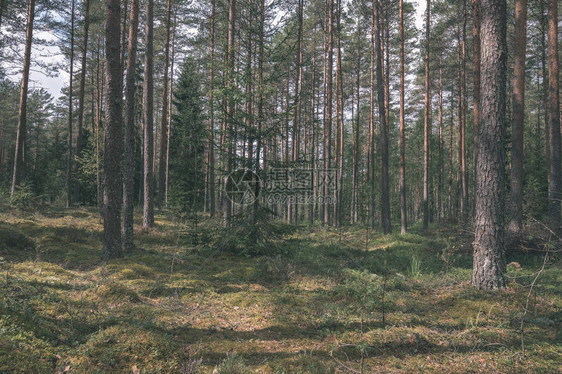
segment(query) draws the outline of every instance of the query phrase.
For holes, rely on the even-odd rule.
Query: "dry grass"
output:
[[[132,373],[134,365],[143,373],[309,373],[352,372],[376,373],[557,373],[562,359],[562,275],[559,261],[550,263],[539,280],[525,326],[526,356],[521,355],[519,327],[528,284],[543,259],[539,255],[512,253],[508,258],[520,266],[509,266],[510,289],[489,295],[470,287],[471,262],[465,238],[452,227],[436,227],[426,236],[414,230],[406,236],[372,234],[366,243],[364,229],[327,230],[302,228],[275,241],[268,256],[254,257],[224,253],[212,246],[192,245],[191,225],[179,226],[165,214],[157,217],[160,227],[148,233],[136,232],[137,248],[121,259],[105,263],[101,260],[101,226],[95,210],[81,209],[20,213],[3,206],[0,213],[0,373]],[[216,243],[217,224],[205,219],[198,232],[209,243]],[[412,258],[419,259],[418,274],[411,274]]]

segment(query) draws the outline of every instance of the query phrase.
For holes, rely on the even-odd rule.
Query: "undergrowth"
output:
[[[33,213],[0,206],[0,373],[192,373],[338,373],[343,372],[514,373],[557,373],[562,356],[562,277],[560,259],[552,255],[533,288],[526,314],[522,314],[533,279],[542,265],[544,252],[530,249],[532,240],[525,241],[526,247],[507,251],[509,289],[495,293],[478,292],[470,284],[472,264],[469,239],[458,227],[442,224],[424,232],[414,225],[407,235],[384,235],[358,227],[338,229],[291,225],[269,220],[254,226],[247,223],[251,216],[233,218],[231,229],[223,229],[221,220],[198,216],[196,224],[188,216],[181,221],[169,214],[156,215],[157,228],[149,232],[135,231],[136,248],[108,264],[101,260],[101,226],[96,210],[51,208]],[[521,350],[521,316],[524,320],[525,355]]]

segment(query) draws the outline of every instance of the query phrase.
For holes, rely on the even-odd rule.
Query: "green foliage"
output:
[[[288,255],[290,248],[278,243],[284,236],[294,232],[296,227],[281,221],[267,219],[261,210],[262,214],[258,213],[259,217],[254,224],[252,221],[252,212],[246,212],[235,217],[231,221],[231,226],[228,228],[224,228],[219,225],[216,226],[211,234],[212,239],[211,244],[222,251],[228,253],[246,256],[277,255]]]
[[[381,305],[381,297],[383,290],[383,278],[366,270],[357,270],[349,269],[344,272],[344,278],[343,283],[335,290],[348,302],[345,304],[352,308],[356,308],[362,315],[368,315],[376,309],[376,307]]]
[[[410,267],[408,271],[409,276],[414,277],[412,278],[418,277],[422,274],[421,265],[422,262],[420,257],[418,253],[414,252],[411,256],[410,263]]]
[[[183,211],[189,212],[202,210],[204,199],[204,183],[205,179],[204,170],[205,162],[204,158],[207,132],[202,113],[202,94],[194,61],[187,59],[184,63],[175,89],[173,103],[176,108],[177,112],[172,118],[169,162],[170,198],[171,205]]]
[[[214,373],[219,374],[249,374],[250,372],[246,366],[244,359],[239,355],[234,353],[226,355],[228,356],[218,365],[214,371]]]
[[[16,187],[16,188],[10,199],[10,204],[15,207],[21,209],[27,209],[32,207],[36,202],[36,196],[34,192],[31,184],[27,182],[23,182],[23,183]]]
[[[95,142],[95,137],[91,135],[89,131],[83,131],[83,146],[80,158],[76,157],[79,164],[79,170],[78,175],[75,176],[76,180],[80,187],[80,197],[81,203],[85,203],[89,205],[95,205],[97,198],[97,175],[98,167],[101,168],[101,165],[97,165],[96,149]]]
[[[198,230],[206,235],[207,250],[188,251],[178,235],[192,236],[193,225],[180,225],[165,214],[159,216],[160,228],[137,236],[138,248],[108,265],[101,261],[101,227],[94,209],[64,210],[51,208],[25,219],[9,210],[0,211],[0,239],[11,238],[10,251],[0,250],[0,304],[0,373],[46,373],[61,372],[92,373],[133,372],[135,367],[142,373],[282,373],[323,374],[351,370],[368,373],[389,369],[398,373],[418,372],[431,362],[437,372],[480,372],[486,368],[499,373],[511,372],[516,363],[525,372],[557,372],[560,359],[560,333],[556,323],[560,318],[561,276],[559,260],[549,262],[535,287],[537,300],[531,303],[525,330],[526,355],[515,361],[520,351],[520,310],[535,272],[542,267],[542,257],[527,253],[507,254],[518,262],[507,267],[511,290],[491,295],[470,287],[471,267],[453,260],[444,272],[441,257],[444,249],[464,258],[469,239],[446,225],[421,234],[414,226],[408,235],[371,235],[366,247],[364,229],[299,228],[283,223],[271,222],[269,230],[278,233],[268,243],[270,256],[255,257],[218,251],[217,239],[229,231],[219,227],[219,221],[201,218]],[[407,277],[414,252],[422,262],[422,272],[415,278]],[[22,233],[40,249],[33,253],[13,246],[26,240],[17,233]],[[250,217],[240,221],[241,230],[251,222]],[[386,323],[382,329],[383,306]]]
[[[31,239],[25,235],[8,227],[4,227],[0,226],[0,251],[24,251],[35,250],[35,242]]]

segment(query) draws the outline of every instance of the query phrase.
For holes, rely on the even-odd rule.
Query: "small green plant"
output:
[[[27,182],[25,182],[18,186],[10,198],[10,204],[15,207],[21,209],[30,208],[36,201],[36,197],[33,191],[31,184]]]
[[[410,261],[410,265],[408,271],[409,276],[413,278],[418,278],[421,274],[421,258],[420,258],[418,253],[416,252],[411,255]]]
[[[478,313],[474,318],[468,317],[465,325],[465,329],[470,329],[478,327],[480,316],[482,311],[480,309]]]
[[[23,234],[10,228],[6,228],[0,227],[0,251],[18,251],[35,250],[36,246],[34,241]]]
[[[229,354],[227,352],[227,357],[216,367],[213,373],[220,374],[245,374],[250,373],[243,358],[235,353]]]

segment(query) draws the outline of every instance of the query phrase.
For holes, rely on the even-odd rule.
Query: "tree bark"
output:
[[[525,92],[525,70],[526,36],[527,0],[516,0],[515,7],[515,36],[513,98],[512,142],[511,153],[511,215],[508,230],[516,241],[520,237],[522,229],[523,201],[524,146]]]
[[[423,189],[423,229],[427,230],[429,222],[429,184],[430,142],[431,130],[430,115],[430,111],[431,102],[429,82],[430,68],[429,58],[430,32],[430,0],[427,0],[426,11],[425,61],[425,91],[424,114],[424,166]]]
[[[504,159],[503,144],[505,135],[506,71],[507,52],[506,43],[506,0],[482,0],[481,45],[481,102],[478,133],[479,150],[478,154],[479,176],[476,188],[476,206],[473,275],[472,283],[477,289],[492,290],[504,288],[506,284],[503,274],[505,269],[503,212],[504,186]]]
[[[165,186],[164,197],[166,205],[168,204],[169,180],[169,168],[170,146],[172,123],[173,101],[173,92],[174,72],[175,50],[176,24],[176,13],[174,13],[173,29],[172,34],[171,54],[169,86],[168,99],[168,127],[166,143],[166,152],[165,175]],[[212,181],[212,198],[213,214],[214,212],[214,168],[213,166]],[[214,162],[214,154],[213,156],[213,164]]]
[[[438,104],[438,114],[439,136],[439,155],[438,153],[439,161],[439,166],[438,164],[439,172],[438,180],[437,199],[437,218],[440,222],[442,215],[442,202],[443,180],[443,78],[442,55],[439,58],[439,81]]]
[[[468,224],[468,169],[466,163],[467,152],[466,149],[466,133],[467,111],[466,62],[466,33],[467,17],[466,0],[463,0],[463,18],[462,41],[461,87],[462,91],[462,97],[461,108],[462,112],[461,117],[461,150],[460,148],[461,156],[461,213],[463,224]]]
[[[480,19],[480,0],[472,0],[473,20],[473,182],[473,186],[477,186],[478,167],[477,163],[478,157],[477,158],[478,146],[478,127],[480,98]],[[474,196],[476,195],[476,191],[474,191]]]
[[[66,203],[66,207],[69,208],[72,204],[72,148],[73,126],[73,78],[74,74],[73,70],[74,64],[74,35],[75,13],[75,0],[72,0],[71,11],[70,49],[69,83],[68,104],[68,139],[66,183],[67,194]]]
[[[334,5],[333,0],[327,0],[328,24],[328,44],[326,72],[327,83],[326,84],[326,101],[325,105],[326,119],[324,125],[324,141],[323,163],[324,173],[329,172],[331,165],[331,149],[332,109],[333,83],[332,79],[333,59],[333,9]],[[324,201],[323,216],[323,224],[328,225],[330,218],[330,211],[327,199],[330,195],[330,191],[328,183],[324,183],[324,187],[323,196],[326,201]]]
[[[234,115],[235,105],[234,98],[230,96],[227,97],[226,114],[225,133],[227,145],[226,166],[226,173],[224,185],[227,188],[227,179],[232,170],[234,161],[233,157],[234,149]],[[226,75],[228,93],[231,90],[234,83],[234,57],[235,53],[234,49],[235,27],[235,20],[236,0],[229,0],[228,38],[227,43],[227,71]],[[223,196],[223,210],[224,226],[229,227],[230,225],[232,212],[232,203],[225,193]]]
[[[76,154],[75,175],[78,175],[81,165],[80,160],[82,148],[83,136],[84,103],[85,97],[85,86],[86,78],[87,60],[88,42],[90,18],[89,14],[90,8],[90,0],[85,0],[84,5],[84,35],[81,65],[80,90],[79,95],[78,124],[76,146]],[[77,181],[74,186],[74,201],[80,201],[80,185]]]
[[[134,192],[135,158],[135,102],[136,84],[135,80],[136,72],[136,61],[138,38],[139,14],[139,0],[131,0],[131,5],[129,25],[129,35],[127,59],[125,111],[124,163],[123,200],[124,214],[122,232],[123,246],[124,250],[134,247],[133,238]]]
[[[548,15],[548,72],[549,76],[548,97],[548,117],[550,148],[550,174],[548,194],[548,203],[549,223],[552,229],[558,232],[562,232],[561,225],[561,201],[562,197],[561,148],[560,117],[559,84],[558,49],[558,0],[549,0]]]
[[[122,133],[121,129],[122,121],[122,81],[120,55],[120,0],[107,0],[106,19],[106,24],[105,28],[106,36],[106,104],[104,136],[104,156],[103,160],[104,176],[103,190],[104,210],[104,228],[103,255],[104,261],[113,258],[122,257],[121,226],[122,182],[121,177]]]
[[[104,214],[103,193],[102,178],[100,167],[100,160],[101,156],[100,149],[100,131],[102,123],[103,96],[104,88],[103,70],[106,68],[102,68],[103,63],[100,57],[101,53],[100,49],[101,39],[101,35],[98,39],[97,57],[96,62],[97,104],[95,136],[96,136],[96,175],[97,197],[97,201],[98,209],[102,218]]]
[[[215,31],[216,1],[212,0],[212,8],[210,30],[210,67],[209,71],[210,79],[209,110],[209,131],[208,154],[208,163],[209,173],[208,181],[209,189],[210,207],[209,211],[211,219],[215,214],[215,169],[214,138],[215,140],[214,131],[214,53]]]
[[[384,86],[382,70],[382,65],[381,30],[381,25],[379,4],[377,0],[373,0],[373,18],[375,22],[375,40],[376,70],[378,100],[379,118],[381,126],[380,130],[381,144],[381,226],[384,234],[389,234],[391,231],[390,206],[388,164],[388,136],[385,109],[385,103]]]
[[[405,110],[404,112],[405,99],[404,82],[405,84],[404,49],[404,31],[403,8],[403,0],[399,0],[399,22],[400,44],[400,123],[400,138],[399,142],[400,152],[400,168],[399,185],[400,201],[401,223],[401,233],[404,234],[407,232],[407,216],[406,193],[406,188],[405,175],[406,171],[405,154]]]
[[[358,221],[358,203],[359,175],[360,140],[360,127],[361,123],[360,116],[360,94],[361,72],[361,43],[360,22],[360,18],[359,14],[357,18],[356,33],[357,53],[356,76],[356,113],[354,133],[353,156],[352,194],[352,204],[350,221],[352,225]]]
[[[376,22],[374,9],[376,5],[376,0],[372,0],[372,7],[371,34],[370,57],[370,109],[369,130],[368,153],[368,167],[369,193],[369,227],[374,230],[375,222],[375,176],[374,178],[375,170],[374,162],[375,154],[375,141],[374,137],[375,131],[375,120],[374,116],[375,98],[375,36]]]
[[[166,23],[166,38],[164,50],[164,70],[162,104],[161,127],[160,157],[158,191],[158,205],[161,206],[165,196],[166,171],[167,147],[168,107],[168,79],[169,63],[170,47],[171,25],[171,0],[168,0],[167,4]]]
[[[154,107],[153,96],[153,25],[154,21],[153,16],[153,0],[146,0],[146,16],[145,39],[145,59],[143,89],[143,112],[144,134],[144,158],[144,193],[143,216],[143,228],[147,229],[154,226],[154,189],[153,156],[154,149],[153,138],[153,111]]]
[[[336,113],[337,131],[335,135],[336,140],[337,163],[337,172],[335,196],[334,223],[334,226],[339,227],[341,226],[341,218],[343,191],[343,174],[344,140],[344,124],[343,113],[344,109],[343,98],[343,82],[342,63],[341,40],[341,0],[337,0],[337,7],[338,11],[336,20],[337,36],[337,59],[336,63],[337,67],[336,78],[337,83],[336,86]]]
[[[18,124],[16,134],[16,141],[14,161],[13,175],[11,187],[11,196],[13,196],[16,189],[25,177],[25,164],[26,160],[25,155],[26,151],[25,147],[27,131],[27,103],[28,87],[30,66],[33,28],[35,12],[35,0],[29,0],[28,7],[28,12],[26,30],[26,42],[24,56],[24,61],[21,85],[18,120]]]
[[[2,20],[4,5],[4,0],[0,0],[0,28],[2,24]]]

